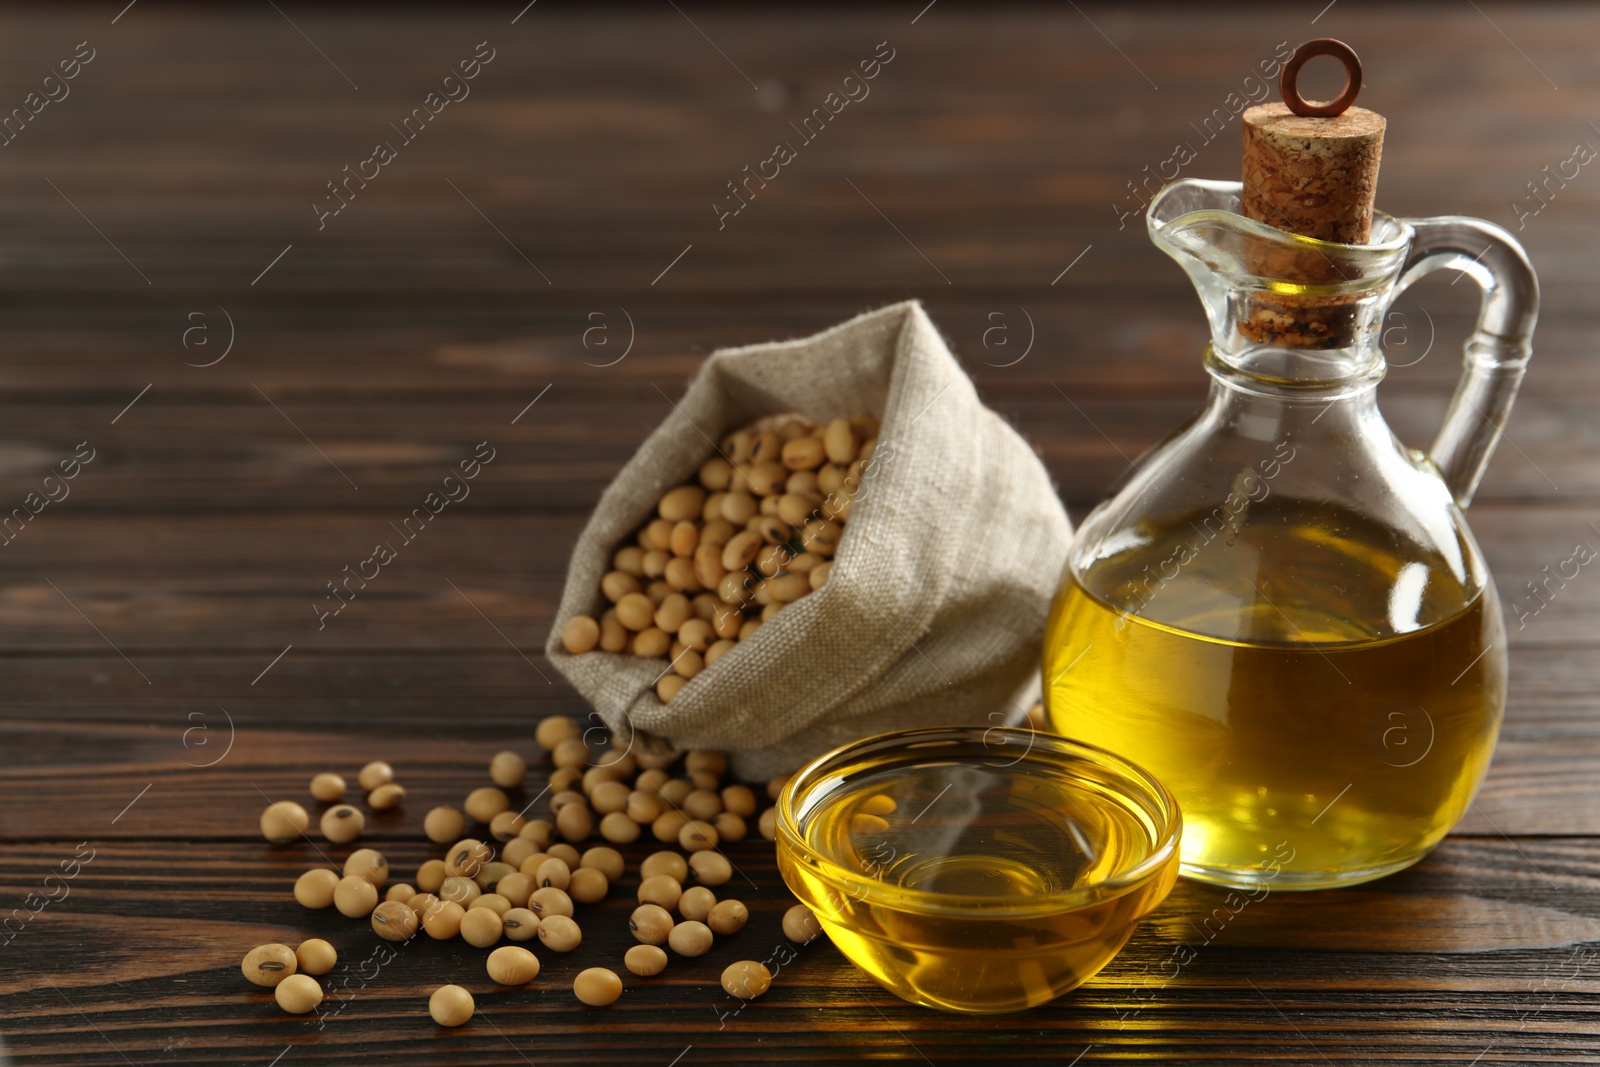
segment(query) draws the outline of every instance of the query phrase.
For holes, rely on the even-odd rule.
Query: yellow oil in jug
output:
[[[1427,853],[1460,819],[1490,760],[1504,704],[1506,672],[1503,625],[1492,583],[1475,589],[1476,548],[1461,538],[1456,558],[1403,540],[1391,530],[1333,505],[1269,498],[1253,505],[1247,524],[1215,531],[1202,513],[1142,531],[1135,545],[1095,563],[1086,584],[1070,567],[1048,623],[1043,664],[1047,712],[1056,732],[1108,748],[1149,769],[1176,796],[1183,811],[1183,873],[1222,884],[1309,888],[1353,884],[1403,868]]]

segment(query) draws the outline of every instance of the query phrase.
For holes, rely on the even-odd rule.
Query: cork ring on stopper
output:
[[[1362,82],[1362,70],[1360,62],[1354,50],[1342,41],[1330,38],[1320,38],[1305,42],[1298,47],[1282,69],[1280,79],[1280,89],[1284,103],[1296,115],[1304,117],[1331,117],[1340,115],[1354,103]],[[1325,55],[1332,56],[1344,65],[1346,78],[1342,89],[1334,100],[1320,103],[1305,100],[1299,93],[1297,86],[1298,76],[1303,65],[1312,58]]]

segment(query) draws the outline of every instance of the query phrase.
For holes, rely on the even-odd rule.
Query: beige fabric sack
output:
[[[615,744],[651,750],[703,748],[732,752],[734,772],[749,781],[791,771],[812,757],[857,738],[895,729],[962,723],[997,725],[1013,722],[1038,698],[1039,652],[1046,615],[1068,550],[1071,527],[1043,466],[1027,443],[982,401],[919,304],[907,302],[870,312],[810,338],[721,350],[710,355],[679,402],[604,492],[573,553],[547,656],[609,725]],[[561,626],[576,613],[598,615],[604,604],[598,587],[616,547],[629,541],[665,491],[691,478],[724,435],[765,415],[794,411],[817,421],[869,413],[882,419],[879,444],[852,509],[826,586],[790,605],[663,704],[653,690],[666,661],[595,651],[574,656],[560,645]]]

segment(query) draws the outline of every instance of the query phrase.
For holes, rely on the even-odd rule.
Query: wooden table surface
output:
[[[689,2],[584,11],[572,4],[330,9],[299,2],[216,8],[113,3],[0,10],[0,107],[13,108],[0,167],[0,512],[54,498],[0,548],[0,979],[0,1031],[13,1064],[424,1064],[983,1063],[1579,1063],[1600,1059],[1600,789],[1600,580],[1587,568],[1539,605],[1527,585],[1600,538],[1600,364],[1595,361],[1600,125],[1599,11],[1574,5],[1289,3],[1230,8],[910,3],[766,9]],[[360,979],[325,1023],[287,1016],[238,975],[239,957],[258,942],[326,936],[358,965],[377,942],[365,924],[298,908],[289,886],[318,857],[309,844],[271,848],[254,831],[263,796],[302,798],[310,773],[390,759],[411,791],[405,812],[379,815],[367,836],[405,873],[428,855],[419,813],[463,796],[498,747],[529,749],[540,716],[588,712],[539,654],[584,513],[713,347],[809,333],[875,305],[921,297],[989,402],[1035,443],[1075,518],[1204,395],[1202,315],[1185,279],[1147,240],[1130,191],[1188,141],[1186,176],[1236,176],[1236,128],[1208,144],[1196,130],[1282,46],[1325,33],[1352,41],[1367,64],[1363,103],[1390,117],[1379,204],[1393,214],[1474,214],[1503,224],[1524,240],[1545,286],[1535,361],[1471,516],[1509,609],[1513,672],[1504,734],[1487,783],[1458,831],[1415,869],[1354,890],[1269,896],[1215,929],[1221,893],[1186,882],[1101,975],[1055,1004],[1012,1017],[966,1018],[912,1007],[881,991],[824,942],[799,951],[767,996],[734,1014],[716,979],[726,961],[772,954],[787,898],[764,841],[730,847],[753,921],[704,959],[634,982],[610,1010],[582,1009],[568,989],[578,967],[620,960],[635,874],[585,919],[591,941],[522,990],[492,990],[476,950],[422,939]],[[1381,406],[1402,440],[1425,445],[1442,413],[1475,297],[1445,275],[1422,284],[1395,308]],[[471,492],[323,629],[314,605],[481,440],[497,454]],[[864,99],[849,106],[737,215],[718,219],[728,186],[873,53],[892,54]],[[479,1017],[450,1033],[427,1020],[426,992],[449,979],[479,992]],[[328,184],[362,166],[380,139],[400,147],[334,216]],[[433,91],[464,92],[407,142],[392,129]],[[69,495],[46,475],[81,452]],[[443,81],[477,52],[477,78]]]

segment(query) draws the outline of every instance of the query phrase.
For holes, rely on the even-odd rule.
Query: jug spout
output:
[[[1191,179],[1169,185],[1152,201],[1146,217],[1151,239],[1187,271],[1204,305],[1213,333],[1211,357],[1221,368],[1287,387],[1323,388],[1380,378],[1384,367],[1378,347],[1384,316],[1402,273],[1412,233],[1408,224],[1374,212],[1371,244],[1347,245],[1300,236],[1245,217],[1240,211],[1241,183]]]

